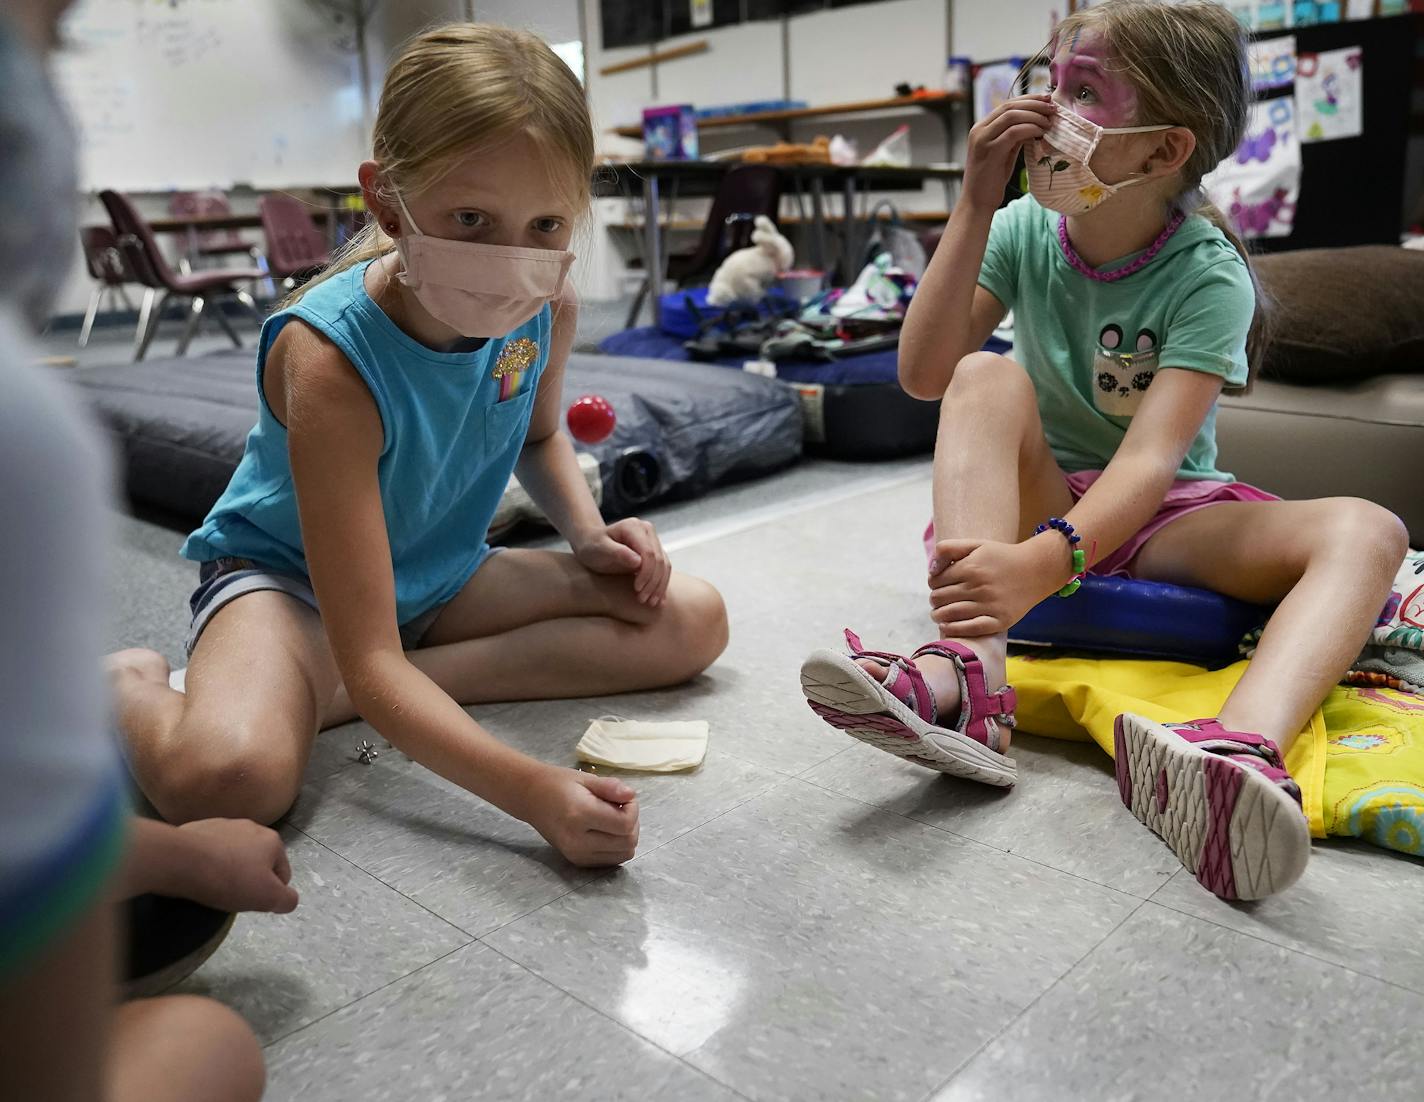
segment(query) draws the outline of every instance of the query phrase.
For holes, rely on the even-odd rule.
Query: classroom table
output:
[[[772,165],[792,183],[799,195],[804,187],[809,192],[812,204],[813,264],[823,268],[827,262],[825,200],[827,187],[841,192],[845,215],[842,229],[844,256],[855,257],[863,228],[855,214],[857,195],[868,192],[908,190],[921,187],[926,180],[940,180],[945,184],[948,207],[952,183],[962,178],[963,168],[957,165],[887,166],[844,166],[821,163],[785,163]],[[666,180],[674,189],[697,194],[712,195],[721,176],[741,162],[720,160],[642,161],[603,164],[594,182],[598,195],[620,194],[630,197],[640,189],[644,206],[644,262],[655,289],[661,286],[666,261],[662,238],[661,187]],[[654,323],[660,320],[659,294],[650,294]]]
[[[151,229],[156,233],[185,233],[187,238],[186,257],[191,258],[198,255],[201,232],[261,228],[261,220],[258,214],[229,214],[189,215],[173,215],[154,217],[147,220]]]
[[[153,232],[172,233],[186,233],[188,239],[187,250],[189,257],[197,254],[200,234],[205,231],[255,229],[263,227],[260,214],[254,212],[245,214],[234,213],[211,215],[168,215],[149,218],[148,222]],[[346,212],[334,207],[312,208],[311,215],[327,235],[329,244],[334,247],[336,236],[336,227],[339,216]]]
[[[223,215],[172,215],[147,218],[150,227],[156,232],[199,232],[207,230],[228,230],[261,227],[261,219],[258,213],[244,214],[231,213]]]
[[[827,185],[838,186],[842,196],[844,215],[843,231],[846,258],[858,258],[863,248],[862,234],[868,237],[870,210],[862,220],[854,214],[858,193],[911,190],[919,188],[928,180],[938,180],[944,185],[947,209],[952,208],[954,199],[953,185],[963,177],[963,168],[957,165],[942,164],[899,167],[811,165],[787,166],[794,181],[806,180],[811,189],[817,253],[815,260],[818,267],[825,264],[825,231],[824,196]]]

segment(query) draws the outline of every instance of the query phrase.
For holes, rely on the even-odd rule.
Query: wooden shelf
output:
[[[743,126],[766,125],[836,115],[849,115],[891,110],[920,109],[929,111],[946,110],[956,104],[964,102],[969,98],[964,93],[944,93],[931,96],[894,97],[882,100],[864,101],[805,108],[720,116],[697,120],[698,130]],[[642,126],[619,126],[613,130],[620,136],[639,138],[643,136]]]
[[[707,40],[702,40],[665,50],[653,52],[643,57],[638,57],[621,63],[610,65],[600,69],[600,75],[605,76],[617,74],[668,61],[707,52],[710,48]]]
[[[930,211],[901,211],[900,216],[901,223],[935,225],[948,222],[950,215],[947,210]],[[705,223],[701,219],[679,218],[663,223],[664,230],[672,232],[685,232],[700,231]],[[628,232],[642,232],[646,223],[640,218],[632,218],[608,224],[610,229]],[[777,218],[778,227],[810,227],[814,225],[813,218],[792,215]],[[846,220],[839,215],[825,217],[826,225],[841,225]],[[878,222],[889,221],[879,218]],[[865,220],[855,219],[860,222]]]

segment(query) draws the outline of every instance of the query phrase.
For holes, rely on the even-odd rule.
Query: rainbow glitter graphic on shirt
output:
[[[504,402],[519,394],[525,377],[537,358],[539,351],[538,343],[527,338],[521,338],[507,344],[501,351],[491,374],[499,383],[499,401]]]

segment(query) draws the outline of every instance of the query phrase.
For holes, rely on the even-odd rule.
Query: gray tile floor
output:
[[[643,848],[621,871],[592,873],[565,866],[532,832],[387,749],[371,766],[353,760],[361,724],[324,733],[306,785],[284,828],[303,905],[290,917],[244,916],[223,948],[187,985],[241,1009],[269,1047],[270,1099],[1034,1099],[1415,1097],[1424,999],[1423,881],[1417,864],[1361,846],[1321,844],[1303,881],[1279,899],[1230,907],[1205,894],[1118,804],[1107,761],[1089,746],[1020,737],[1021,784],[1007,794],[939,777],[855,744],[807,712],[795,685],[799,657],[849,623],[895,649],[923,635],[915,538],[929,490],[922,463],[863,468],[812,463],[775,481],[730,491],[658,516],[681,567],[722,585],[734,624],[728,654],[690,687],[612,699],[494,706],[477,712],[500,737],[545,760],[569,763],[586,718],[603,713],[710,720],[713,749],[697,773],[635,780],[643,803]],[[114,635],[176,653],[189,571],[171,560],[175,534],[122,518]]]
[[[801,656],[853,625],[875,646],[911,647],[925,636],[917,539],[929,496],[925,463],[866,466],[817,463],[655,514],[680,568],[710,578],[725,592],[734,627],[727,655],[689,687],[606,700],[504,705],[476,710],[494,733],[542,759],[569,764],[586,719],[602,713],[709,720],[713,747],[699,772],[635,780],[644,808],[640,855],[619,871],[591,873],[566,866],[530,831],[388,749],[370,766],[355,761],[354,744],[374,733],[358,723],[322,735],[302,795],[283,826],[303,904],[290,916],[247,916],[187,989],[213,994],[244,1012],[268,1047],[271,1099],[583,1099],[1313,1099],[1418,1097],[1424,1013],[1424,878],[1417,863],[1362,846],[1321,843],[1303,880],[1285,895],[1254,905],[1225,905],[1206,894],[1119,805],[1107,761],[1091,747],[1023,736],[1015,740],[1022,781],[1009,793],[954,781],[876,753],[819,723],[804,706],[795,677]],[[113,566],[111,643],[149,645],[178,658],[192,570],[174,558],[178,534],[121,516]]]

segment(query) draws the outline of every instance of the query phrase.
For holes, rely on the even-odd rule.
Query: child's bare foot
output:
[[[125,681],[158,682],[167,687],[171,670],[169,662],[159,653],[150,649],[132,648],[110,654],[103,659],[104,668],[116,691],[123,691]]]
[[[937,713],[942,726],[952,726],[959,711],[961,700],[961,689],[955,665],[950,659],[936,655],[925,654],[914,660],[914,666],[918,668],[934,695]],[[956,640],[975,652],[983,665],[986,684],[997,688],[1006,682],[1006,642],[1001,636]],[[887,666],[870,659],[857,659],[856,664],[877,681],[884,682],[889,671]],[[1007,753],[1011,737],[1010,729],[1005,725],[1000,732],[1002,752]]]
[[[118,726],[125,733],[146,729],[157,722],[166,732],[181,713],[184,697],[169,686],[170,665],[164,657],[153,650],[133,648],[105,656],[103,665],[112,689]]]

